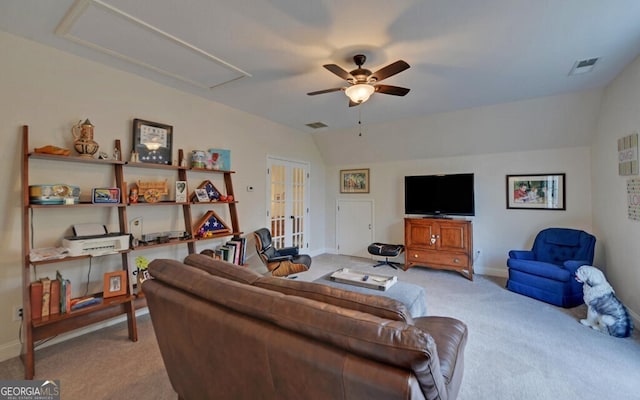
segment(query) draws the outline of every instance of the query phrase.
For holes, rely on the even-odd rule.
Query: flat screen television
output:
[[[464,173],[462,174],[432,175],[405,176],[405,214],[433,216],[475,216],[474,189],[474,173]]]

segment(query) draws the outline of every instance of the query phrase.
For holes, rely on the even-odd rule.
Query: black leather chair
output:
[[[262,228],[254,231],[256,249],[259,256],[273,276],[287,276],[291,274],[307,271],[310,267],[311,263],[311,257],[307,255],[298,254],[299,251],[297,247],[289,247],[277,249],[273,247],[271,232],[266,228]]]

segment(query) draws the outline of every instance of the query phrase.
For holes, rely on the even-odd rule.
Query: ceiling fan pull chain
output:
[[[359,115],[359,122],[358,120],[359,128],[359,137],[363,136],[362,135],[361,117],[361,112],[362,108],[360,108],[358,109]]]

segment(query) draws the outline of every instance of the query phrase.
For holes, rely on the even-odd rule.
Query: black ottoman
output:
[[[389,261],[389,257],[396,257],[404,251],[404,246],[400,244],[387,244],[375,242],[368,246],[368,252],[373,255],[380,256],[384,256],[386,259],[373,266],[376,267],[384,265],[387,265],[395,269],[396,269],[402,265],[396,262]]]

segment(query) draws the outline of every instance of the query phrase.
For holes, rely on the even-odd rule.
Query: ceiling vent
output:
[[[592,58],[588,59],[580,60],[575,62],[569,74],[570,75],[576,75],[591,72],[599,58]]]
[[[314,123],[309,123],[305,125],[313,129],[316,129],[325,128],[329,126],[321,122],[312,122]]]

